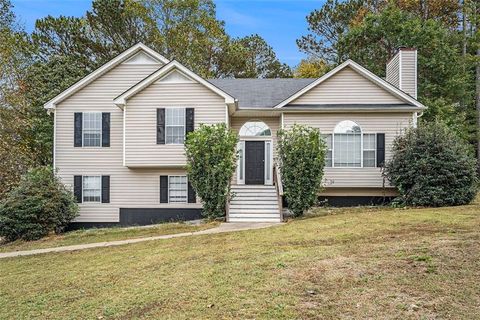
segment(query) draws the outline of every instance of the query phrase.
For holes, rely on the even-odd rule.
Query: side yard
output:
[[[470,318],[480,313],[480,205],[434,209],[355,208],[336,210],[318,209],[312,216],[292,221],[275,228],[163,240],[116,247],[0,260],[0,318],[13,319],[29,318],[118,319],[255,318],[259,319],[326,318]]]

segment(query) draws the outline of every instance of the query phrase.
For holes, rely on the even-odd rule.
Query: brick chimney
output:
[[[390,83],[411,96],[416,99],[417,97],[417,50],[413,48],[400,47],[395,54],[386,65],[386,80]]]

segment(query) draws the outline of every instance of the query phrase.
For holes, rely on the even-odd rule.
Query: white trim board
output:
[[[406,93],[392,85],[385,80],[377,76],[368,70],[352,60],[349,59],[313,82],[289,97],[278,104],[273,109],[280,108],[286,105],[295,100],[318,85],[330,78],[340,71],[347,67],[350,67],[368,79],[387,91],[401,99],[413,105],[422,109],[425,109],[426,107],[418,101]]]
[[[143,51],[150,56],[165,64],[170,61],[164,57],[160,54],[141,43],[138,43],[125,51],[88,75],[77,82],[61,93],[44,104],[44,108],[49,109],[54,109],[56,105],[95,80],[121,63],[127,60],[132,57],[139,52]]]

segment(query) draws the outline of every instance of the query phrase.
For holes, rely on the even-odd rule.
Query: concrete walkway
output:
[[[213,228],[200,231],[156,236],[148,237],[114,241],[93,243],[58,247],[40,249],[0,253],[0,259],[4,258],[34,255],[55,252],[61,252],[74,251],[93,248],[116,246],[136,243],[156,240],[176,238],[190,236],[209,234],[214,234],[239,231],[265,228],[277,225],[281,225],[281,223],[222,223],[220,226]]]

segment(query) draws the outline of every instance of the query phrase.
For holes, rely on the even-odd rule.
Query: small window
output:
[[[364,134],[363,137],[363,166],[366,167],[375,167],[376,157],[376,134]]]
[[[187,185],[187,177],[185,176],[169,176],[169,202],[172,203],[187,203],[188,188]]]
[[[325,160],[325,166],[328,167],[332,167],[332,134],[322,134],[322,137],[326,143],[327,149]]]
[[[83,184],[82,182],[83,188],[83,202],[101,202],[101,176],[83,176]]]
[[[101,147],[102,123],[102,113],[98,112],[87,112],[83,114],[83,147]]]
[[[260,121],[249,121],[244,124],[241,128],[239,132],[240,137],[241,136],[271,136],[271,131],[270,129],[264,122]]]
[[[185,139],[185,108],[166,108],[166,120],[165,124],[166,132],[166,144],[183,144]]]

